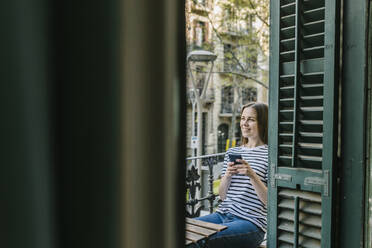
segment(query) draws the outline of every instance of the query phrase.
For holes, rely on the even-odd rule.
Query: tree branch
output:
[[[217,37],[220,41],[223,45],[224,43],[223,39],[222,37],[218,31],[214,26],[214,24],[209,15],[209,13],[208,11],[207,17],[211,25],[213,30]],[[244,73],[246,71],[246,67],[245,69],[243,65],[242,65],[240,61],[236,56],[234,52],[230,51],[232,55],[234,60],[238,63],[238,65]],[[204,9],[204,6],[203,7]]]
[[[268,22],[267,24],[267,21],[266,21],[257,13],[256,8],[251,1],[252,0],[248,0],[249,4],[250,4],[252,9],[254,10],[254,14],[268,27],[270,26]]]
[[[239,66],[243,73],[230,71],[224,71],[210,72],[213,73],[228,74],[235,75],[249,79],[254,81],[258,84],[262,86],[267,89],[269,89],[269,87],[264,83],[251,76],[244,73],[245,71],[246,73],[246,68],[242,65],[239,59],[238,59],[233,51],[230,51],[234,60],[236,61],[238,66]],[[206,11],[208,20],[211,25],[212,29],[222,44],[224,44],[224,41],[218,30],[216,29],[208,11]],[[252,0],[248,0],[252,8],[255,12],[255,14],[263,23],[269,27],[269,25],[266,21],[262,19],[258,13],[257,14],[256,8],[251,1]],[[205,6],[201,5],[198,6],[202,8],[206,10]]]
[[[244,78],[247,79],[255,81],[256,83],[262,86],[267,89],[269,89],[269,87],[263,82],[247,74],[239,73],[240,72],[226,71],[213,71],[210,73],[221,74],[229,74],[239,76]],[[203,72],[197,71],[200,73],[209,73],[207,72]],[[197,70],[192,70],[195,71]]]
[[[258,84],[262,86],[267,89],[269,89],[269,87],[264,83],[249,75],[237,72],[229,71],[214,71],[211,73],[226,74],[230,74],[235,75],[246,78],[247,79],[253,80],[254,81]]]

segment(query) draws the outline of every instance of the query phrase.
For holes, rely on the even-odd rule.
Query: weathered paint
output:
[[[364,203],[365,175],[365,143],[366,135],[365,117],[366,99],[365,95],[366,85],[366,71],[367,61],[366,56],[367,42],[368,1],[364,0],[344,0],[343,25],[343,49],[342,88],[342,92],[341,155],[340,201],[339,230],[339,247],[343,248],[356,247],[363,247]]]
[[[269,222],[268,246],[273,247],[278,247],[282,244],[292,244],[296,247],[310,245],[316,247],[331,247],[333,243],[333,209],[335,173],[336,166],[337,132],[338,72],[339,64],[339,0],[326,0],[323,6],[321,1],[317,2],[296,0],[271,1],[270,88],[270,131],[269,138],[270,153]],[[320,233],[313,237],[300,226],[304,224],[303,215],[303,210],[300,206],[300,202],[305,201],[309,204],[315,204],[312,200],[320,198],[321,215],[317,217],[321,222],[317,229],[311,228],[311,233]],[[289,215],[294,224],[291,230],[283,229],[283,221],[288,221]],[[291,190],[297,194],[292,202],[288,200],[285,192]],[[314,199],[302,199],[303,194],[317,194]],[[283,202],[294,205],[289,211],[288,206],[283,207]]]

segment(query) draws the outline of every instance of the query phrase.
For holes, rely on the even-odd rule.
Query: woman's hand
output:
[[[254,176],[256,176],[256,174],[249,164],[249,163],[244,160],[240,159],[237,159],[237,163],[238,162],[242,164],[237,164],[233,167],[235,167],[238,174],[240,174],[248,176],[251,178]]]
[[[231,182],[231,179],[232,175],[237,174],[237,170],[233,162],[228,162],[227,165],[226,171],[224,175],[221,180],[219,188],[219,193],[221,200],[225,200],[229,186]]]
[[[235,167],[234,162],[228,162],[227,164],[227,168],[225,174],[226,176],[231,177],[233,175],[238,173],[237,170],[236,165]]]

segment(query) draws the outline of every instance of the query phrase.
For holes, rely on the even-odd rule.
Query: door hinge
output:
[[[276,180],[282,180],[290,182],[292,181],[292,176],[288,174],[284,174],[276,173],[276,166],[273,162],[271,165],[271,185],[274,189],[276,186]]]
[[[323,186],[323,195],[325,196],[329,196],[329,170],[324,170],[323,173],[323,178],[319,177],[306,177],[304,180],[304,185],[315,186]]]

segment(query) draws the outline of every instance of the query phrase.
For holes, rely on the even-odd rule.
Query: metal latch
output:
[[[292,176],[288,174],[276,174],[278,173],[274,174],[274,178],[277,180],[279,180],[292,181]]]
[[[276,173],[276,167],[274,163],[272,163],[271,166],[271,185],[273,188],[276,187],[276,180],[282,180],[290,182],[292,181],[292,176],[288,174],[284,174]]]
[[[325,196],[329,196],[329,170],[325,170],[324,172],[323,170],[323,178],[319,177],[306,177],[304,180],[304,185],[308,185],[323,186],[323,195]]]

